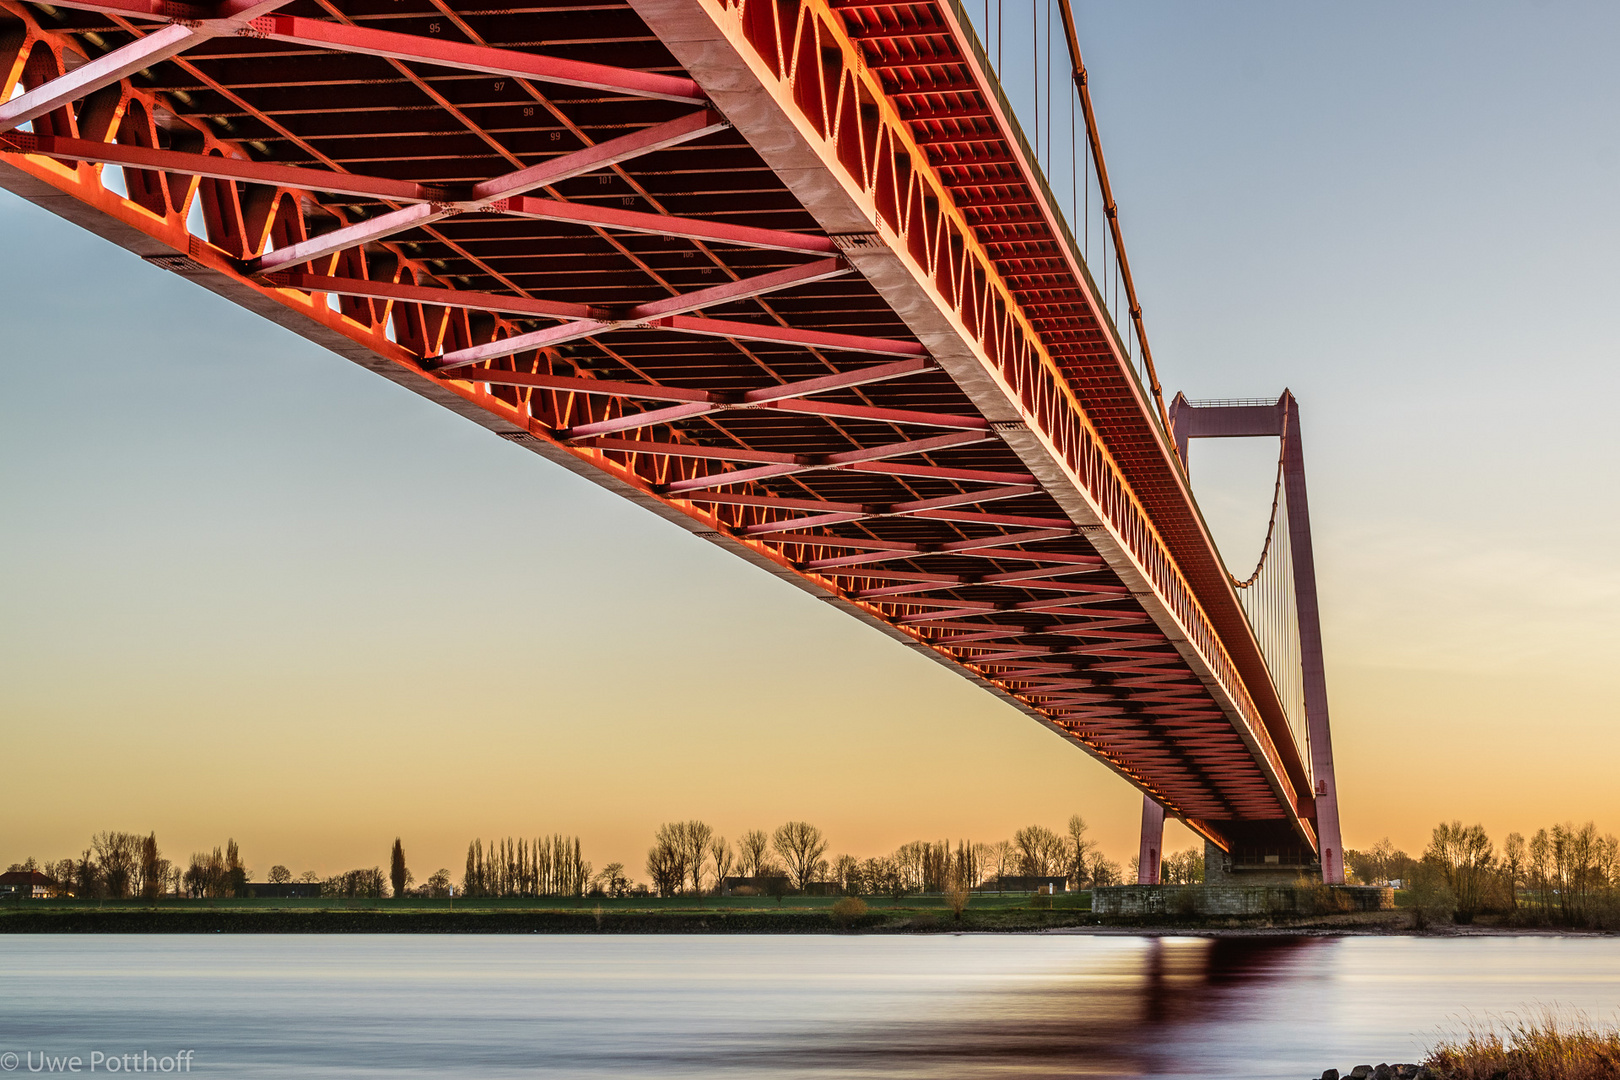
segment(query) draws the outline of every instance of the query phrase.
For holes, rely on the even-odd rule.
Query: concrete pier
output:
[[[1096,888],[1092,892],[1092,912],[1099,915],[1127,917],[1165,916],[1200,917],[1238,917],[1301,916],[1388,910],[1395,909],[1393,890],[1386,886],[1329,886],[1301,887],[1265,884],[1238,885],[1224,884],[1194,885],[1127,885]]]

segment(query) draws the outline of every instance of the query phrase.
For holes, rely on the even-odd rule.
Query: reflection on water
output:
[[[1565,1002],[1606,1018],[1620,1006],[1620,941],[1612,939],[1165,939],[1076,935],[909,937],[523,937],[262,936],[0,937],[0,1054],[167,1053],[195,1049],[194,1074],[239,1077],[412,1075],[498,1077],[714,1076],[811,1077],[1308,1077],[1327,1067],[1416,1059],[1435,1031],[1463,1016],[1542,1002]]]

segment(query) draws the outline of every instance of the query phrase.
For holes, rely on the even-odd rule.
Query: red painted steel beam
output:
[[[893,572],[857,572],[845,575],[859,579],[887,581],[899,579],[903,584],[878,586],[863,590],[861,597],[895,595],[920,594],[941,589],[1014,584],[1026,589],[1059,588],[1073,583],[1048,581],[1043,578],[1089,572],[1085,570],[1077,571],[1070,566],[1004,574],[982,575],[917,574],[897,574]],[[1161,635],[1154,635],[1153,640],[1164,640]]]
[[[818,393],[873,384],[925,372],[933,367],[932,361],[924,357],[846,371],[749,391],[743,394],[741,403],[747,405],[771,403]]]
[[[60,0],[51,6],[97,13],[163,21],[178,20],[199,21],[217,16],[220,10],[212,5],[189,4],[179,0]]]
[[[488,382],[487,376],[498,374],[483,369],[467,372],[457,370],[488,359],[509,356],[519,352],[544,349],[618,328],[622,324],[612,321],[590,319],[564,323],[560,325],[495,341],[446,354],[440,362],[429,366],[430,372],[445,377],[476,382]]]
[[[558,430],[555,435],[559,440],[567,442],[653,426],[701,416],[714,411],[716,406],[708,404],[683,404],[574,426]]]
[[[1023,472],[984,470],[904,463],[871,461],[853,463],[842,467],[851,471],[890,475],[900,477],[950,480],[975,483],[1004,484],[1036,484],[1035,477]]]
[[[584,448],[615,452],[699,459],[711,459],[731,461],[793,463],[799,460],[798,455],[757,450],[739,447],[714,447],[683,443],[603,437],[579,444]]]
[[[72,70],[0,105],[0,132],[4,132],[70,103],[180,52],[212,35],[198,28],[179,23],[173,23]]]
[[[217,10],[217,17],[202,22],[186,21],[174,22],[83,64],[40,86],[0,105],[0,132],[4,132],[113,84],[214,37],[238,33],[252,21],[285,4],[289,0],[235,0]]]
[[[942,500],[929,499],[878,505],[775,496],[764,496],[725,492],[692,493],[683,490],[682,495],[689,501],[709,504],[754,506],[858,514],[860,519],[893,518],[918,514]],[[1031,494],[1031,488],[1022,487],[984,490],[944,497],[959,503],[981,503]]]
[[[518,196],[510,201],[504,211],[509,215],[547,221],[580,224],[609,230],[684,238],[719,244],[813,254],[836,254],[837,248],[829,238],[717,221],[635,211],[586,203],[569,202],[532,196]]]
[[[793,344],[810,348],[862,352],[883,355],[911,356],[926,355],[927,349],[920,344],[883,338],[740,322],[678,315],[656,321],[658,326],[688,334],[754,341]]]
[[[1073,536],[1073,528],[1052,528],[966,540],[938,545],[899,543],[872,549],[874,553],[812,560],[802,564],[802,569],[818,571],[870,562],[915,558],[921,555],[940,554],[979,556],[1031,561],[1061,561],[1061,554],[1025,550],[1004,545],[1027,544]],[[1069,556],[1100,568],[1105,564],[1099,556]],[[837,538],[833,543],[844,544],[843,538]]]
[[[707,98],[691,79],[539,55],[516,50],[452,41],[288,15],[274,15],[256,19],[252,26],[254,36],[288,43],[482,73],[686,103],[701,103]]]
[[[453,307],[469,307],[505,313],[537,316],[567,320],[604,319],[603,310],[585,305],[518,296],[484,293],[472,293],[462,290],[292,272],[280,272],[268,275],[269,282],[277,286],[305,291]]]
[[[621,317],[612,321],[576,323],[569,327],[547,329],[491,342],[445,354],[434,367],[434,371],[442,371],[558,344],[607,331],[654,321],[667,315],[710,305],[731,302],[847,274],[851,270],[841,258],[831,258],[726,283],[711,288],[683,294],[632,308]]]
[[[837,277],[851,272],[851,267],[840,257],[831,257],[814,262],[720,284],[709,288],[639,305],[632,309],[626,321],[653,321],[706,307],[747,299],[783,289]]]
[[[604,380],[539,373],[476,370],[459,372],[455,377],[497,385],[527,387],[587,394],[664,401],[718,403],[724,398],[708,391],[655,384]]]
[[[526,193],[537,188],[609,167],[640,156],[695,140],[728,128],[730,124],[714,109],[702,109],[640,131],[604,141],[560,157],[480,183],[473,188],[471,201],[479,206]]]
[[[835,402],[805,401],[782,401],[766,407],[830,417],[877,420],[903,425],[929,426],[967,430],[989,430],[989,421],[979,416],[950,415],[919,411],[883,408]]]
[[[521,169],[475,185],[467,199],[406,207],[272,251],[248,264],[251,272],[265,274],[378,240],[463,212],[478,210],[504,199],[703,137],[729,126],[715,111],[705,109]]]
[[[357,247],[444,219],[461,212],[461,207],[447,204],[415,203],[274,250],[250,263],[250,269],[258,274],[272,273],[282,268],[307,263],[352,247]]]
[[[693,403],[648,411],[585,424],[559,431],[557,437],[570,440],[587,438],[691,418],[731,408],[758,409],[780,409],[803,403],[793,401],[796,395],[819,393],[884,381],[928,369],[926,360],[910,360],[849,371],[747,392],[734,400],[704,391],[680,391],[694,396],[681,399]],[[535,385],[528,380],[540,377],[519,373],[479,370],[449,377],[513,385]],[[670,401],[671,388],[650,384],[618,384],[624,390],[593,392]],[[947,425],[965,418],[934,417],[935,422]],[[887,414],[894,411],[867,407],[873,414]],[[578,384],[590,384],[598,381],[581,379]]]
[[[998,483],[1016,482],[1020,474],[960,469],[938,469],[919,474],[914,470],[930,468],[926,466],[887,465],[881,458],[907,456],[921,452],[918,442],[938,444],[927,449],[983,441],[982,437],[970,436],[966,439],[948,435],[949,442],[940,443],[936,440],[912,440],[858,451],[861,460],[839,461],[837,454],[815,457],[797,456],[795,460],[762,465],[757,468],[714,473],[673,482],[660,489],[671,494],[693,491],[815,471],[852,471],[916,475],[952,474],[947,478],[969,482]],[[1032,483],[1033,477],[1022,477]]]
[[[792,399],[745,406],[711,405],[679,406],[634,414],[560,430],[556,437],[569,441],[674,422],[730,408],[752,408],[837,416],[844,418],[872,420],[903,426],[926,426],[960,429],[966,431],[981,431],[988,428],[988,422],[979,417],[960,416],[859,405],[849,405]],[[1018,518],[1018,522],[1038,522],[1049,525],[1053,518]],[[930,511],[927,516],[942,517],[952,511]],[[959,520],[976,520],[971,515]]]
[[[398,300],[444,306],[577,320],[592,319],[607,323],[615,321],[611,311],[604,307],[556,302],[503,294],[419,286],[285,271],[265,275],[273,284],[315,292]],[[926,348],[916,343],[865,336],[683,316],[675,316],[649,321],[648,326],[686,334],[799,345],[810,348],[904,356],[926,356]]]
[[[752,538],[810,528],[818,528],[855,521],[864,517],[859,513],[830,513],[756,524],[747,526],[740,530],[742,535]]]
[[[824,460],[831,464],[857,466],[863,463],[876,461],[905,454],[926,453],[944,449],[964,446],[986,441],[995,437],[983,429],[969,431],[956,432],[910,440],[904,443],[839,452],[827,455]]]
[[[875,516],[865,504],[810,498],[800,498],[724,492],[705,492],[681,496],[689,502],[718,505],[752,506],[770,509],[794,510],[845,515],[854,515],[849,520],[863,519]]]
[[[394,201],[424,202],[443,194],[413,182],[220,156],[69,138],[12,132],[0,136],[0,151],[34,154],[54,159],[146,169],[211,178],[243,181],[273,186]]]
[[[167,22],[200,22],[210,20],[230,21],[240,24],[266,13],[266,6],[258,0],[227,0],[214,4],[189,3],[184,0],[58,0],[53,0],[52,7]],[[272,3],[271,8],[281,5]]]
[[[694,104],[705,102],[706,96],[694,81],[686,78],[541,55],[517,50],[445,40],[297,16],[265,14],[288,0],[254,3],[232,0],[217,6],[160,0],[65,0],[52,6],[143,19],[181,20],[170,24],[190,31],[191,44],[226,33],[311,47],[528,80]]]

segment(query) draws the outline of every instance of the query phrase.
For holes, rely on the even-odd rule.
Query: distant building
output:
[[[736,876],[729,876],[722,879],[720,890],[721,896],[742,895],[783,895],[793,892],[790,879],[786,876]],[[739,889],[747,889],[751,892],[738,893]]]
[[[265,899],[271,898],[286,899],[318,899],[321,895],[321,882],[297,882],[275,883],[265,882],[261,883],[247,883],[245,892],[249,897]]]
[[[1051,894],[1068,892],[1067,878],[1060,876],[1051,877],[1031,876],[1005,876],[998,879],[990,879],[978,888],[978,892],[1026,892]]]
[[[30,899],[42,899],[56,895],[58,885],[56,880],[38,871],[9,871],[0,874],[0,896]]]

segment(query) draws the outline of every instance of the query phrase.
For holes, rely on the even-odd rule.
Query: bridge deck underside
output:
[[[372,367],[640,500],[925,648],[1072,739],[1182,815],[1227,841],[1291,838],[1285,809],[1234,724],[1125,584],[953,380],[931,363],[898,314],[838,256],[838,246],[737,132],[726,129],[528,191],[532,197],[604,211],[593,223],[551,221],[504,212],[450,214],[278,272],[378,283],[377,295],[331,296],[299,277],[259,278],[243,260],[341,227],[362,226],[410,201],[127,169],[131,208],[99,209],[188,258],[169,264],[244,302],[280,304],[313,337],[361,345]],[[698,105],[239,36],[211,39],[135,76],[118,119],[94,98],[35,121],[33,135],[205,153],[430,185],[452,201],[477,184],[691,115]],[[1122,373],[1100,360],[1101,322],[1051,275],[1052,235],[996,160],[955,145],[986,110],[947,62],[928,63],[927,7],[845,6],[848,29],[891,67],[894,99],[938,152],[986,246],[1058,353],[1066,348],[1075,385],[1106,433],[1112,423],[1128,470],[1141,409],[1126,423]],[[618,2],[480,10],[425,0],[297,0],[281,13],[441,40],[469,41],[681,77],[682,68],[629,6]],[[4,0],[9,29],[98,56],[162,24]],[[566,325],[568,318],[606,323],[598,333],[434,372],[432,358]],[[7,153],[0,168],[5,185],[26,194],[44,183],[80,196],[96,170]],[[579,306],[558,320],[497,303],[412,303],[401,285]],[[707,239],[695,221],[796,235],[776,248]],[[209,200],[207,245],[184,234],[193,191]],[[645,306],[688,295],[706,297],[699,315],[669,318]],[[35,49],[27,85],[62,73]],[[749,280],[799,270],[799,284],[763,290]],[[650,230],[637,214],[674,217],[668,234]]]

